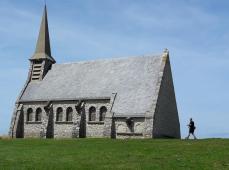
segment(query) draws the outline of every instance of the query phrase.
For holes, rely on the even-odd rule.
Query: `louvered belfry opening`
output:
[[[35,80],[39,80],[41,76],[42,72],[42,61],[38,61],[34,62],[32,70],[32,78],[30,79]]]
[[[51,65],[55,63],[55,59],[52,57],[51,52],[49,35],[48,22],[47,10],[46,6],[45,6],[42,19],[39,33],[37,42],[36,49],[34,54],[30,59],[30,60],[32,63],[31,81],[41,81],[47,73],[51,67]]]

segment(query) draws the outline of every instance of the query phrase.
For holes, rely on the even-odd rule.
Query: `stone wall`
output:
[[[48,135],[55,138],[77,138],[80,136],[80,132],[82,128],[81,125],[84,124],[85,130],[85,137],[104,137],[105,130],[107,132],[105,125],[106,119],[111,119],[113,115],[111,111],[111,101],[107,99],[101,100],[102,99],[96,100],[85,100],[84,103],[83,112],[78,112],[77,107],[80,101],[57,101],[51,102],[50,109],[46,109],[48,102],[37,102],[23,103],[23,111],[22,109],[24,127],[22,128],[24,132],[23,133],[25,138],[29,138],[33,137],[40,138],[44,138],[48,137],[47,133],[48,134],[53,134],[53,135]],[[153,137],[160,137],[164,136],[179,137],[179,122],[177,110],[176,108],[175,97],[173,90],[173,86],[171,84],[170,65],[165,67],[165,74],[160,88],[160,92],[157,103],[156,112],[154,116],[154,126]],[[119,138],[149,138],[152,136],[145,136],[146,128],[147,127],[146,117],[132,117],[131,120],[133,124],[131,126],[127,122],[127,117],[117,117],[112,120],[108,122],[113,122],[114,127],[110,133],[114,133],[114,137]],[[104,120],[100,120],[100,110],[102,107],[106,107],[107,111],[106,115]],[[35,113],[38,108],[42,109],[41,120],[39,121],[35,121]],[[95,107],[95,116],[93,121],[89,119],[89,111],[91,107]],[[72,121],[67,121],[66,117],[66,113],[68,108],[72,108]],[[28,122],[27,112],[30,107],[33,111],[32,116],[32,120]],[[57,112],[58,108],[62,108],[62,120],[57,120]],[[83,117],[81,113],[85,113]],[[49,126],[52,127],[50,131]],[[174,96],[171,100],[171,96]],[[112,128],[109,125],[108,128]],[[150,116],[150,120],[152,119]]]
[[[30,138],[34,137],[39,138],[41,137],[42,138],[46,136],[46,127],[45,123],[47,119],[47,113],[44,109],[45,103],[38,103],[34,104],[24,104],[23,108],[24,116],[24,137],[26,138]],[[42,111],[41,116],[41,121],[35,121],[35,117],[36,111],[39,107]],[[32,115],[32,120],[30,121],[28,121],[27,117],[27,113],[28,109],[32,109],[33,110]]]
[[[115,120],[115,124],[116,138],[144,138],[143,134],[144,132],[145,123],[144,118],[132,118],[132,123],[131,127],[129,126],[127,122],[127,118],[116,118]]]
[[[39,103],[35,102],[35,103],[24,104],[24,110],[23,108],[24,114],[24,137],[27,138],[34,137],[38,137],[45,138],[47,134],[47,129],[48,131],[49,126],[53,126],[53,132],[48,132],[49,133],[54,134],[52,135],[56,138],[64,138],[77,137],[79,134],[79,126],[80,116],[77,112],[74,106],[78,103],[76,102],[54,102],[52,103],[52,107],[48,112],[45,108],[47,104],[47,102],[43,102]],[[58,122],[56,120],[56,111],[60,106],[63,110],[63,117],[62,121]],[[73,111],[72,114],[72,121],[66,121],[66,108],[71,107]],[[43,109],[42,110],[41,117],[41,121],[35,121],[36,110],[39,108]],[[33,111],[32,115],[32,119],[33,120],[29,121],[28,120],[27,112],[30,107]],[[49,122],[50,120],[49,119],[51,115],[51,122]]]
[[[99,119],[100,115],[100,110],[102,107],[106,107],[107,111],[106,115],[110,110],[110,101],[108,100],[95,100],[93,101],[87,101],[85,105],[86,123],[86,136],[89,137],[103,137],[104,133],[104,121],[100,121]],[[90,121],[89,118],[89,111],[91,107],[95,107],[96,111],[95,113],[96,113],[95,121]]]
[[[110,109],[110,105],[109,100],[89,100],[85,102],[84,110],[85,116],[85,120],[81,120],[81,115],[76,108],[80,101],[67,101],[57,102],[59,101],[52,102],[52,108],[48,111],[45,107],[47,106],[47,102],[24,103],[23,111],[24,113],[24,137],[27,138],[35,137],[38,138],[43,138],[47,137],[47,133],[53,133],[53,138],[75,138],[79,137],[80,131],[80,127],[81,121],[85,121],[85,125],[86,133],[86,137],[103,137],[104,131],[104,121],[100,121],[99,117],[100,117],[100,107],[106,107],[108,113]],[[96,107],[96,112],[95,121],[89,121],[89,109],[92,107]],[[35,121],[35,115],[38,108],[42,109],[41,121]],[[66,116],[68,108],[72,108],[72,120],[68,122]],[[62,120],[57,120],[57,112],[58,108],[62,108]],[[32,116],[32,120],[28,122],[27,112],[29,108],[33,110]],[[53,132],[48,131],[48,126],[53,126]],[[50,124],[50,118],[53,119]]]
[[[79,136],[77,135],[78,133],[75,135],[74,136],[73,129],[75,125],[74,126],[73,122],[69,123],[65,122],[55,122],[54,129],[54,138],[74,138]],[[78,126],[77,129],[78,130],[79,130]]]
[[[11,120],[9,131],[9,133],[8,133],[10,137],[14,138],[16,137],[17,139],[17,135],[16,133],[18,125],[18,123],[20,120],[18,114],[23,114],[23,111],[18,110],[18,107],[20,107],[19,101],[27,87],[30,81],[32,73],[32,63],[30,63],[30,65],[27,78],[26,82],[23,87],[18,96],[16,101],[14,110]],[[24,129],[22,133],[22,134],[18,135],[21,137],[25,136],[24,135]],[[23,125],[19,128],[24,128],[24,122],[22,123]]]
[[[87,122],[87,137],[103,137],[104,125],[104,123],[102,122]]]
[[[79,132],[80,118],[81,118],[80,114],[76,111],[75,106],[79,103],[76,101],[77,102],[71,101],[73,102],[61,102],[53,103],[53,107],[54,117],[53,116],[54,122],[54,138],[72,138],[79,137]],[[62,121],[57,121],[57,110],[58,108],[62,108],[63,110],[63,114]],[[73,112],[72,113],[72,121],[67,121],[66,115],[67,111],[67,108],[72,108]]]
[[[24,138],[42,138],[44,133],[44,130],[41,123],[37,123],[33,122],[33,123],[26,122],[24,128]]]
[[[173,83],[172,74],[170,65],[169,56],[163,59],[165,59],[165,65],[159,93],[155,112],[154,116],[153,129],[153,137],[156,138],[180,138],[180,127],[178,114],[175,95]]]

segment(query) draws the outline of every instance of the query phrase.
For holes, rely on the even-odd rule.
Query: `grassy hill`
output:
[[[0,169],[80,169],[149,169],[202,169],[214,169],[218,170],[225,169],[229,169],[229,140],[223,139],[189,140],[155,140],[151,139],[143,140],[123,140],[101,139],[86,139],[64,140],[40,140],[30,139],[12,140],[2,139],[0,142]]]

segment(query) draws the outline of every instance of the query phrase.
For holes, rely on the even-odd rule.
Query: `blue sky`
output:
[[[94,0],[65,0],[67,1],[47,0],[52,53],[58,63],[105,58],[133,56],[145,54],[157,54],[162,52],[164,48],[169,48],[181,127],[182,137],[187,135],[187,124],[190,117],[193,117],[197,127],[197,136],[201,138],[214,137],[229,137],[229,94],[228,90],[229,84],[229,15],[228,11],[229,5],[229,1],[223,0],[210,0],[206,1],[194,0]],[[25,0],[0,0],[0,7],[0,81],[0,134],[7,134],[15,101],[27,77],[29,64],[28,60],[34,52],[43,10],[44,3],[43,0],[35,0],[31,1]]]

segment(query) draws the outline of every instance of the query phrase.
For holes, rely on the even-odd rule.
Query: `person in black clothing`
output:
[[[190,135],[192,134],[195,140],[196,139],[197,139],[194,133],[194,132],[196,128],[193,120],[191,119],[193,118],[190,118],[190,122],[187,126],[189,127],[189,133],[187,137],[185,138],[188,139],[189,139]]]

